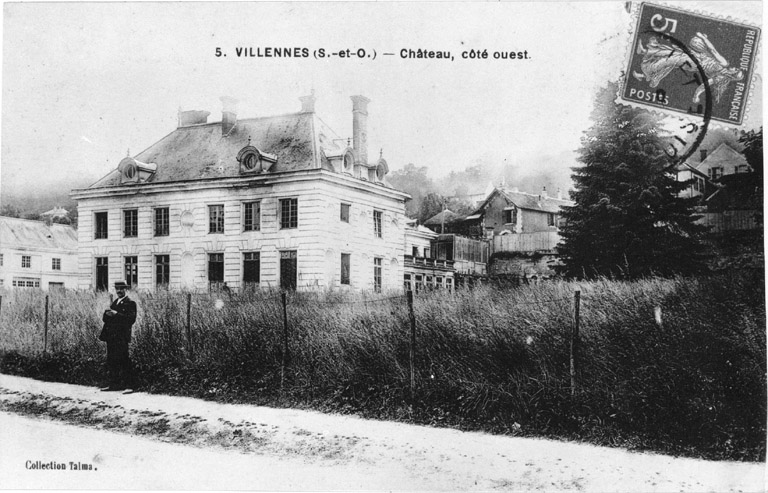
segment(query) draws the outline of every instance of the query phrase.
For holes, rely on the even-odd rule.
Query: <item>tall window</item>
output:
[[[218,288],[224,282],[224,257],[223,253],[212,253],[208,255],[208,277],[210,288]]]
[[[208,206],[209,214],[209,233],[224,233],[224,206],[221,204],[218,205],[212,205]]]
[[[260,204],[259,200],[254,202],[244,203],[244,231],[260,231],[260,219],[261,215],[260,210]]]
[[[293,250],[291,251],[280,251],[280,288],[286,290],[295,290],[297,285],[297,251]]]
[[[0,266],[3,266],[3,254],[0,254]]]
[[[349,223],[350,217],[350,204],[341,203],[340,208],[340,220],[343,222]]]
[[[124,276],[125,280],[130,287],[136,287],[138,284],[138,256],[127,256],[124,260]]]
[[[243,282],[246,287],[251,286],[258,285],[260,281],[260,252],[245,252],[243,255]]]
[[[31,268],[31,256],[26,255],[22,255],[21,260],[21,267],[24,268]]]
[[[96,257],[96,289],[101,291],[109,289],[108,274],[108,257]]]
[[[156,279],[156,285],[159,287],[167,287],[169,283],[170,275],[170,255],[155,255]]]
[[[414,257],[418,257],[418,246],[412,246],[412,256]]]
[[[342,253],[341,256],[341,262],[340,283],[348,285],[350,284],[350,254]]]
[[[128,210],[124,210],[123,213],[124,224],[123,231],[124,237],[138,237],[138,209],[130,209]]]
[[[154,236],[169,236],[169,207],[164,207],[162,208],[155,208],[154,229]]]
[[[291,198],[289,199],[280,199],[280,225],[281,229],[298,228],[298,198]]]
[[[556,224],[556,215],[553,213],[548,213],[548,226],[555,226]]]
[[[373,214],[374,230],[374,236],[378,238],[382,238],[382,212],[374,210]]]
[[[59,258],[52,258],[52,270],[61,270],[61,259]]]
[[[94,230],[95,234],[95,239],[108,239],[108,212],[96,212],[95,215],[95,226]]]
[[[382,289],[382,258],[374,258],[374,288],[375,292],[380,293]]]

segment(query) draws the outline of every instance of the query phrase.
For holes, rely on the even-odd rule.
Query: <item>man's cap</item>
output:
[[[129,287],[129,286],[125,280],[119,280],[114,283],[114,287],[117,289],[121,288],[125,289]]]

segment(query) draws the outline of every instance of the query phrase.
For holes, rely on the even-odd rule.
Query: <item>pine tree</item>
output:
[[[573,169],[576,189],[570,193],[575,206],[564,208],[565,226],[561,229],[562,241],[558,248],[564,263],[563,272],[570,277],[594,277],[602,275],[629,279],[652,275],[692,274],[703,269],[701,235],[706,229],[694,223],[693,206],[695,200],[678,197],[678,193],[690,184],[679,182],[669,169],[670,161],[664,150],[668,142],[660,129],[661,117],[644,110],[615,104],[616,84],[610,84],[598,94],[592,115],[593,125],[583,136],[579,160],[584,165]]]

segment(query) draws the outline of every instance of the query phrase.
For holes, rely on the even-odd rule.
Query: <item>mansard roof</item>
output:
[[[250,145],[277,158],[276,164],[270,168],[270,173],[303,170],[323,167],[324,153],[338,152],[341,148],[333,141],[339,137],[311,111],[281,115],[238,120],[228,133],[223,131],[221,122],[198,124],[179,127],[134,157],[137,162],[157,164],[157,170],[148,182],[159,183],[241,176],[237,155],[245,147]],[[116,168],[88,188],[120,186],[120,171]]]

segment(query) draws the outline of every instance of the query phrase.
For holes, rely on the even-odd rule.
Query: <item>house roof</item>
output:
[[[501,195],[514,205],[520,209],[537,211],[551,213],[559,213],[561,207],[573,205],[572,201],[521,192],[503,188],[496,188],[479,207],[475,214],[481,213],[487,206],[492,197],[497,193]]]
[[[276,156],[277,162],[269,171],[280,172],[319,168],[323,165],[323,153],[333,153],[342,150],[334,141],[339,136],[311,112],[304,112],[274,116],[237,120],[233,128],[227,133],[222,132],[222,122],[198,124],[179,127],[134,157],[137,161],[157,164],[157,169],[150,182],[155,183],[241,176],[237,156],[241,149],[250,144],[262,152]],[[116,168],[88,188],[100,188],[120,185],[120,172]]]
[[[57,206],[57,207],[48,211],[41,213],[40,215],[44,216],[61,217],[68,217],[68,212],[66,209]]]
[[[0,216],[0,245],[4,248],[45,249],[52,249],[76,252],[78,243],[77,238],[77,232],[71,225],[53,224],[49,225],[44,222]]]
[[[439,225],[443,224],[443,219],[446,225],[464,218],[465,217],[446,209],[428,219],[423,223],[426,225]]]
[[[744,165],[748,164],[745,156],[734,149],[725,143],[722,143],[697,166],[696,169],[706,174],[707,170],[712,167],[723,167],[727,164],[734,165]]]

